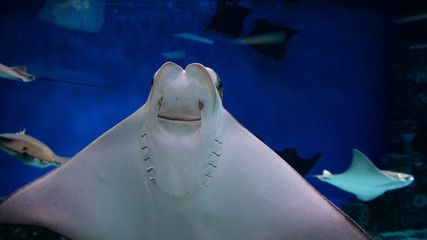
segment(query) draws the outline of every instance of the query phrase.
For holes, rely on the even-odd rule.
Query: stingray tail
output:
[[[317,70],[304,64],[298,62],[294,60],[293,59],[286,56],[284,59],[291,63],[293,63],[293,64],[304,68],[314,72]]]
[[[113,90],[132,91],[143,92],[147,92],[147,90],[143,89],[142,89],[122,88],[118,87],[107,86],[94,84],[78,82],[62,80],[55,79],[37,76],[36,75],[36,79],[54,82],[69,84],[82,86],[98,88],[109,89]]]

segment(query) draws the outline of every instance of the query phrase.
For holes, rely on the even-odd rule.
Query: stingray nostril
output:
[[[198,104],[199,109],[202,110],[204,106],[203,102],[199,101]]]

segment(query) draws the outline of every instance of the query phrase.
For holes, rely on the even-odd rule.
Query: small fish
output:
[[[29,82],[34,81],[36,77],[34,75],[28,74],[25,66],[9,67],[6,66],[0,63],[0,78],[4,78],[18,81],[25,82]]]
[[[332,174],[327,170],[323,170],[323,175],[315,175],[318,179],[333,185],[345,191],[355,194],[359,200],[366,201],[370,201],[381,195],[386,191],[393,190],[405,187],[409,185],[414,181],[414,177],[408,174],[378,169],[365,155],[354,148],[353,153],[353,158],[352,163],[348,170],[340,174]]]
[[[166,52],[161,53],[161,55],[169,59],[171,59],[173,60],[185,58],[186,54],[186,51],[182,49],[180,49],[178,50]]]
[[[0,134],[0,149],[8,153],[18,159],[21,163],[41,168],[44,168],[50,166],[57,166],[69,160],[69,158],[60,157],[55,154],[50,148],[40,141],[30,136],[25,134],[25,130],[24,130],[15,134],[11,133]]]
[[[182,32],[184,33],[180,33],[174,34],[174,36],[182,38],[199,42],[212,45],[213,43],[214,45],[214,40],[213,40],[199,36],[195,34],[186,32]]]

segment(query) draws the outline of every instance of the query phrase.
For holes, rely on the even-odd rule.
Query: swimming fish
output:
[[[353,159],[351,165],[348,170],[340,174],[333,174],[326,170],[323,170],[323,174],[314,176],[320,180],[333,185],[345,191],[355,194],[359,200],[366,201],[371,201],[386,192],[386,191],[393,190],[405,187],[409,185],[414,181],[414,177],[408,174],[378,169],[363,153],[355,149],[353,151]]]
[[[70,158],[61,157],[56,155],[50,148],[40,141],[30,136],[25,134],[25,130],[15,134],[9,133],[0,134],[0,149],[8,153],[18,159],[21,163],[37,167],[44,168],[50,166],[57,166],[69,160]]]
[[[194,41],[211,45],[214,44],[214,40],[209,39],[195,34],[186,32],[181,32],[183,33],[178,33],[173,35],[173,36],[182,38]]]
[[[4,78],[19,81],[26,82],[30,82],[35,80],[35,76],[27,73],[27,70],[25,66],[9,67],[6,66],[0,63],[0,78]]]
[[[177,49],[179,50],[170,51],[161,53],[161,55],[169,59],[174,60],[181,59],[185,58],[186,54],[186,51],[183,49]]]
[[[46,175],[17,191],[0,204],[0,223],[34,225],[43,226],[72,239],[254,239],[369,239],[368,235],[353,221],[317,191],[283,160],[239,123],[223,108],[221,95],[223,91],[219,77],[213,70],[196,63],[188,65],[185,69],[168,61],[155,73],[147,101],[141,108],[97,139],[71,159]]]

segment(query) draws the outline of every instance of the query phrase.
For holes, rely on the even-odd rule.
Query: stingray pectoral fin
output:
[[[362,201],[370,201],[378,197],[386,192],[387,191],[383,191],[379,190],[381,191],[369,191],[363,192],[356,194],[355,194],[358,199]]]
[[[214,211],[216,216],[222,216],[215,224],[217,232],[225,235],[219,235],[217,239],[365,239],[369,238],[363,230],[301,177],[294,169],[252,134],[242,127],[230,116],[226,119],[225,127],[224,146],[222,151],[221,162],[217,169],[216,174],[211,187],[205,188],[206,199],[216,199],[206,202],[206,209]],[[241,235],[234,235],[237,231]]]
[[[27,71],[26,66],[17,66],[15,67],[11,67],[11,69],[17,73],[22,74],[22,73],[26,73]]]
[[[349,168],[345,173],[347,175],[357,175],[362,178],[363,177],[368,175],[372,178],[373,177],[377,179],[390,180],[391,178],[383,173],[382,174],[381,170],[376,167],[363,153],[356,149],[353,149],[353,157],[352,162]]]
[[[141,239],[149,234],[150,229],[154,229],[152,220],[149,216],[154,216],[152,199],[147,189],[147,181],[141,173],[145,172],[139,161],[140,148],[138,144],[140,137],[139,132],[135,131],[141,122],[142,111],[138,111],[104,134],[70,160],[47,174],[17,191],[0,204],[0,223],[42,226],[72,239]]]
[[[26,66],[16,66],[18,67],[13,67],[10,69],[17,73],[20,77],[22,81],[26,82],[30,82],[34,80],[35,78],[35,76],[27,73],[27,71]]]

